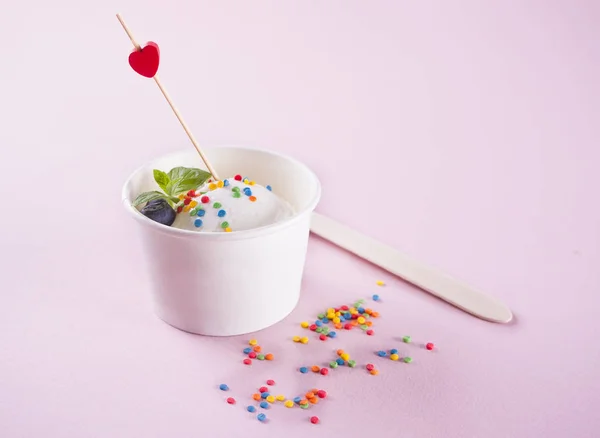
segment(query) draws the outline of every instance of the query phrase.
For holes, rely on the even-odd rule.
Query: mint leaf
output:
[[[196,168],[177,167],[168,172],[168,176],[170,180],[165,189],[165,192],[172,196],[197,188],[202,185],[205,181],[211,177],[210,173],[200,169]]]
[[[164,172],[160,170],[154,168],[153,172],[154,178],[156,182],[162,190],[168,193],[166,189],[168,184],[170,181],[170,177]]]
[[[172,199],[163,193],[156,191],[152,191],[150,192],[146,192],[141,194],[134,200],[133,205],[135,207],[153,200],[160,199],[166,199],[172,206]]]

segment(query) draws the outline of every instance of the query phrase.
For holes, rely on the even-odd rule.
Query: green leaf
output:
[[[171,180],[167,185],[165,190],[169,195],[174,196],[187,191],[198,188],[200,186],[211,177],[210,173],[200,169],[196,168],[176,167],[169,172],[168,176]]]
[[[146,192],[141,194],[134,200],[133,205],[135,207],[157,199],[166,199],[171,205],[172,203],[171,199],[163,193],[156,191],[152,191],[150,192]]]
[[[170,177],[164,172],[160,170],[154,168],[153,172],[154,178],[156,182],[162,190],[169,194],[166,189],[168,184],[170,181]]]

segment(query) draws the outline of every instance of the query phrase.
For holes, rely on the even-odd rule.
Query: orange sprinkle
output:
[[[317,394],[319,390],[320,389],[313,389],[315,388],[312,389],[309,391],[315,394]]]
[[[357,326],[358,324],[357,320],[353,320],[349,323],[353,326]]]
[[[342,323],[337,323],[334,325],[336,329],[342,329],[343,327]]]
[[[265,359],[268,360],[272,360],[274,359],[274,355],[271,353],[269,353],[265,355]]]
[[[314,392],[307,392],[305,395],[306,398],[309,399],[314,398],[315,396]]]
[[[373,321],[366,321],[365,324],[366,326],[371,327],[373,323],[371,322]]]
[[[315,365],[311,367],[311,370],[316,373],[320,372],[320,367]]]
[[[338,356],[342,356],[340,355],[344,354],[344,350],[340,349],[338,349],[337,352]]]
[[[364,313],[369,314],[367,315],[372,315],[373,311],[372,309],[368,308],[366,308]]]
[[[317,404],[319,400],[318,401],[318,397],[312,397],[314,398],[309,398],[308,401],[312,404]]]
[[[249,199],[251,202],[255,202],[257,198],[256,197],[252,195],[252,196],[249,197]]]
[[[261,352],[261,346],[259,345],[257,345],[253,347],[253,351],[258,352],[256,353]]]
[[[378,375],[379,371],[376,369],[372,369],[370,372],[371,375]]]
[[[299,404],[301,405],[309,403],[308,402],[308,400],[304,399],[302,399]]]
[[[375,318],[379,317],[380,315],[378,312],[374,311],[371,316]]]
[[[261,394],[256,393],[254,394],[253,394],[252,398],[257,401],[261,400]]]

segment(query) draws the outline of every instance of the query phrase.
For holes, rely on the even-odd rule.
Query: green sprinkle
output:
[[[318,319],[322,319],[326,317],[326,314],[325,313],[321,313],[319,314],[318,315]]]
[[[194,208],[192,209],[191,209],[189,213],[190,213],[190,216],[195,216],[197,213],[199,209],[198,208]]]
[[[323,332],[323,328],[321,327],[317,327],[315,331],[317,332],[315,333],[321,333]]]
[[[404,343],[410,343],[411,341],[411,337],[409,336],[404,336],[403,339],[402,339]]]
[[[221,223],[221,228],[225,229],[229,227],[229,223],[226,221],[225,221]]]
[[[232,195],[235,198],[240,198],[241,196],[239,192],[233,192]]]
[[[324,334],[328,334],[329,332],[329,328],[325,326],[323,327],[322,328],[322,333]]]
[[[405,363],[410,363],[412,362],[412,358],[410,357],[404,357],[403,360]]]
[[[353,360],[349,360],[347,363],[349,367],[354,368],[356,366],[356,362]]]
[[[330,368],[337,368],[338,366],[338,365],[337,361],[332,361],[331,363],[330,361],[330,365],[329,363]]]
[[[216,202],[213,204],[214,209],[215,208],[221,208],[222,205],[220,204],[222,203]]]
[[[363,324],[359,326],[362,330],[367,330],[369,327],[367,325]]]
[[[258,360],[263,360],[265,359],[265,355],[263,354],[258,354],[257,357]]]
[[[306,404],[302,404],[301,403],[300,408],[304,409],[308,409],[309,408],[309,404],[307,402]]]
[[[236,186],[232,188],[232,191],[235,192],[240,192],[240,188]]]

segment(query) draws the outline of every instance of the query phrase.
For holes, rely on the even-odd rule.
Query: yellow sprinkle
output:
[[[246,184],[249,184],[249,180],[246,178],[242,181]]]
[[[295,342],[300,342],[300,338],[299,336],[295,336],[291,339]]]
[[[339,311],[334,313],[336,314],[335,315],[339,317],[340,315],[341,317],[341,312]]]
[[[252,339],[249,341],[249,345],[254,346],[258,344],[257,340],[256,339]]]
[[[333,323],[336,324],[341,322],[339,321],[341,321],[339,317],[336,316],[332,318]]]
[[[334,317],[335,319],[335,314],[331,313],[332,314],[327,314],[326,317],[327,319],[332,320]]]
[[[189,203],[188,205],[184,207],[183,211],[185,212],[189,212],[191,209],[192,207]]]
[[[211,191],[216,189],[217,187],[217,185],[213,183],[211,183],[210,185],[209,183],[208,189],[211,190]]]
[[[328,308],[326,313],[335,313],[335,309],[331,308]]]
[[[291,408],[295,405],[294,404],[292,400],[287,400],[284,402],[284,406],[287,408]]]
[[[249,184],[251,186],[255,185],[255,181],[250,181]]]
[[[344,359],[342,360],[346,361],[350,360],[350,355],[348,353],[344,353],[340,355],[341,359]]]
[[[353,314],[357,314],[358,312],[356,308],[352,307],[349,310],[350,313]]]
[[[179,196],[178,194],[178,197],[180,200],[184,200],[185,199],[185,195],[184,194],[180,194]]]
[[[217,183],[217,187],[219,188],[223,188],[224,186],[224,182],[222,181],[218,181]]]
[[[305,322],[301,322],[301,324],[300,324],[302,328],[308,328],[310,324],[308,322],[304,321]]]
[[[198,204],[198,202],[193,200],[193,201],[190,202],[189,206],[192,208],[196,207]]]
[[[399,359],[399,355],[397,354],[391,354],[390,357],[391,360],[396,361]]]
[[[300,340],[301,343],[303,344],[307,344],[309,340],[308,337],[302,337]]]
[[[365,318],[361,316],[362,317],[358,317],[357,320],[358,324],[364,324],[365,322]]]
[[[277,395],[276,398],[276,400],[280,401],[284,401],[285,400],[285,396],[283,395]]]
[[[379,286],[383,286],[385,285],[384,281],[380,280],[379,280],[375,283]]]
[[[275,397],[271,395],[270,395],[266,397],[266,401],[270,403],[273,403],[275,401]]]
[[[225,232],[232,232],[232,229],[230,227],[226,227],[228,228],[225,228]]]

